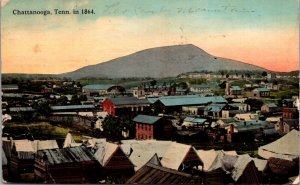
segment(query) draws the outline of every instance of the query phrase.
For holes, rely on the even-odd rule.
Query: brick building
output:
[[[113,116],[120,116],[124,115],[133,117],[140,113],[144,113],[148,112],[150,108],[150,104],[148,100],[144,99],[139,99],[135,97],[119,97],[117,98],[108,98],[103,101],[102,105],[103,111],[104,111]]]
[[[135,122],[136,126],[136,139],[167,139],[171,138],[172,132],[172,122],[169,120],[163,117],[154,116],[142,115],[138,115],[132,120]]]

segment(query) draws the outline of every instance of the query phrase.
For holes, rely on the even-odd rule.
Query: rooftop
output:
[[[50,106],[51,110],[65,110],[80,109],[93,109],[96,107],[93,105],[66,105],[62,106]]]
[[[116,98],[111,98],[109,99],[113,104],[118,105],[132,105],[145,104],[149,104],[149,101],[145,99],[139,99],[135,97],[120,97]]]
[[[82,87],[83,90],[107,90],[115,85],[111,84],[90,84],[92,85],[87,85]]]
[[[166,106],[175,106],[192,105],[202,105],[212,103],[228,103],[226,102],[228,101],[221,96],[219,96],[203,97],[191,95],[188,95],[184,96],[165,96],[159,97],[158,101],[159,101],[165,105]]]
[[[160,119],[162,118],[158,116],[140,115],[142,114],[138,115],[132,120],[135,122],[150,124],[154,124],[156,122]]]
[[[60,164],[77,162],[92,161],[96,161],[95,157],[93,155],[87,147],[82,146],[78,146],[78,147],[67,148],[59,149],[52,149],[42,150],[38,151],[37,155],[40,157],[46,156],[48,163],[52,165],[56,164]]]

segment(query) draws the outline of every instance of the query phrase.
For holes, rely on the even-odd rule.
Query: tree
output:
[[[68,98],[66,96],[62,96],[58,99],[58,103],[61,105],[67,105],[68,101]]]
[[[113,117],[110,115],[108,116],[106,116],[102,123],[103,129],[108,138],[114,140],[121,140],[122,138],[122,131],[129,131],[130,133],[134,133],[134,123],[130,118],[125,116],[121,117]]]
[[[267,75],[267,72],[265,71],[263,71],[261,75],[264,77],[268,76]]]
[[[76,105],[80,104],[80,101],[77,95],[73,95],[71,99],[71,104]]]
[[[157,81],[156,80],[152,80],[150,83],[150,84],[153,88],[157,83]]]

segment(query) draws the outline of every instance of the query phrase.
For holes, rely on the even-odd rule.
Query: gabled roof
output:
[[[170,145],[171,145],[172,141],[166,141],[146,140],[122,140],[122,144],[121,147],[124,152],[129,158],[135,166],[135,170],[139,169],[149,161],[153,156],[156,153],[159,158],[163,156]]]
[[[203,109],[206,111],[211,112],[218,112],[222,111],[222,109],[227,105],[225,104],[212,104],[207,106]]]
[[[116,144],[111,143],[107,142],[103,143],[99,145],[97,145],[98,149],[94,155],[95,157],[99,162],[102,166],[105,166],[109,159],[117,149],[119,146]]]
[[[170,168],[176,170],[178,170],[180,166],[184,161],[190,151],[193,151],[196,155],[199,162],[199,163],[203,163],[202,162],[198,155],[196,150],[190,145],[181,144],[181,143],[172,142],[172,143],[168,148],[165,153],[161,161],[161,164],[165,167]]]
[[[238,86],[231,86],[230,90],[231,88],[231,90],[240,91],[242,89]]]
[[[69,132],[66,136],[65,140],[64,141],[63,148],[72,147],[83,145],[80,143],[76,143],[74,139],[73,138],[72,134],[70,133]]]
[[[271,128],[275,127],[273,125],[268,123],[267,121],[255,120],[251,120],[249,121],[237,121],[232,123],[236,129],[237,128],[239,131],[254,130],[261,128]]]
[[[252,91],[266,92],[269,92],[270,90],[266,88],[257,88]]]
[[[48,163],[52,165],[57,164],[61,164],[78,162],[91,161],[96,161],[95,157],[93,155],[87,147],[82,146],[78,146],[78,147],[65,148],[61,149],[55,149],[41,150],[37,152],[37,156],[41,157],[46,156],[46,159]]]
[[[8,111],[15,112],[32,112],[36,110],[31,107],[12,107],[8,109],[10,110]]]
[[[227,103],[226,99],[225,99],[221,96],[202,97],[198,96],[188,95],[184,96],[166,96],[158,97],[160,98],[156,101],[159,101],[166,106],[175,106],[192,105],[202,105],[212,103]]]
[[[36,140],[32,141],[28,140],[14,140],[14,145],[17,152],[37,152],[39,150],[50,149],[59,148],[57,144],[56,140]]]
[[[237,156],[237,155],[236,151],[226,151],[220,150],[222,151],[217,151],[213,149],[209,150],[198,150],[197,153],[203,162],[203,167],[204,171],[209,171],[211,167],[212,167],[214,162],[218,156],[219,155],[228,155]]]
[[[156,123],[156,122],[162,118],[162,117],[157,116],[153,116],[145,115],[139,114],[141,115],[137,115],[133,120],[135,122],[141,123],[152,124]]]
[[[291,160],[295,158],[299,157],[300,153],[299,148],[299,131],[295,130],[292,130],[292,131],[283,136],[277,140],[273,142],[258,148],[258,154],[262,157],[266,159],[269,159],[270,157],[274,157],[282,159]]]
[[[39,140],[37,143],[37,150],[41,150],[50,149],[59,148],[57,143],[56,140]]]
[[[152,98],[148,97],[147,100],[150,101],[148,102],[152,104],[156,102],[159,98],[150,97]]]
[[[199,118],[187,117],[183,120],[187,122],[198,123],[204,123],[206,120],[207,119]]]
[[[145,165],[134,174],[130,179],[126,181],[126,184],[201,184],[207,182],[198,176],[193,176],[189,174],[180,172],[167,168],[161,166],[155,165],[151,163],[148,163]]]
[[[146,104],[150,104],[148,100],[146,99],[139,99],[135,97],[118,97],[116,98],[111,98],[109,99],[113,104],[117,106],[120,105],[133,105]]]
[[[262,106],[264,106],[264,105],[269,107],[272,108],[276,108],[278,106],[274,103],[266,103]]]
[[[87,85],[82,87],[83,90],[107,90],[115,85],[109,84],[90,84],[92,85]]]
[[[65,110],[80,109],[93,109],[96,107],[93,105],[66,105],[62,106],[50,106],[51,110]]]
[[[210,87],[206,84],[202,84],[198,85],[199,84],[194,84],[190,86],[193,88],[208,88]]]

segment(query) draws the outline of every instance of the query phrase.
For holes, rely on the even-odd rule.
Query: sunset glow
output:
[[[72,71],[84,66],[100,63],[145,49],[162,46],[184,44],[193,44],[211,54],[221,57],[228,58],[260,66],[273,71],[284,71],[299,70],[299,34],[297,6],[297,1],[274,1],[271,7],[269,3],[258,3],[261,1],[252,1],[251,5],[243,1],[222,1],[225,5],[230,4],[242,9],[246,7],[254,12],[246,13],[234,13],[226,11],[219,13],[204,12],[184,14],[179,12],[180,2],[174,3],[170,9],[166,9],[164,14],[160,13],[149,14],[143,13],[136,15],[126,14],[120,10],[131,11],[122,2],[118,6],[116,15],[102,8],[109,5],[109,1],[65,1],[58,3],[49,3],[57,1],[40,1],[30,0],[36,9],[52,9],[58,7],[71,9],[75,7],[92,8],[96,11],[95,15],[80,17],[73,15],[57,15],[39,16],[35,15],[17,16],[12,14],[13,9],[29,9],[30,6],[15,0],[11,0],[3,7],[2,20],[2,35],[1,39],[2,49],[2,73],[28,73],[57,74]],[[137,1],[131,1],[132,7],[157,8],[153,5],[164,7],[167,2],[157,1],[151,5],[142,5]],[[215,6],[217,1],[194,1],[198,6],[211,8]]]

